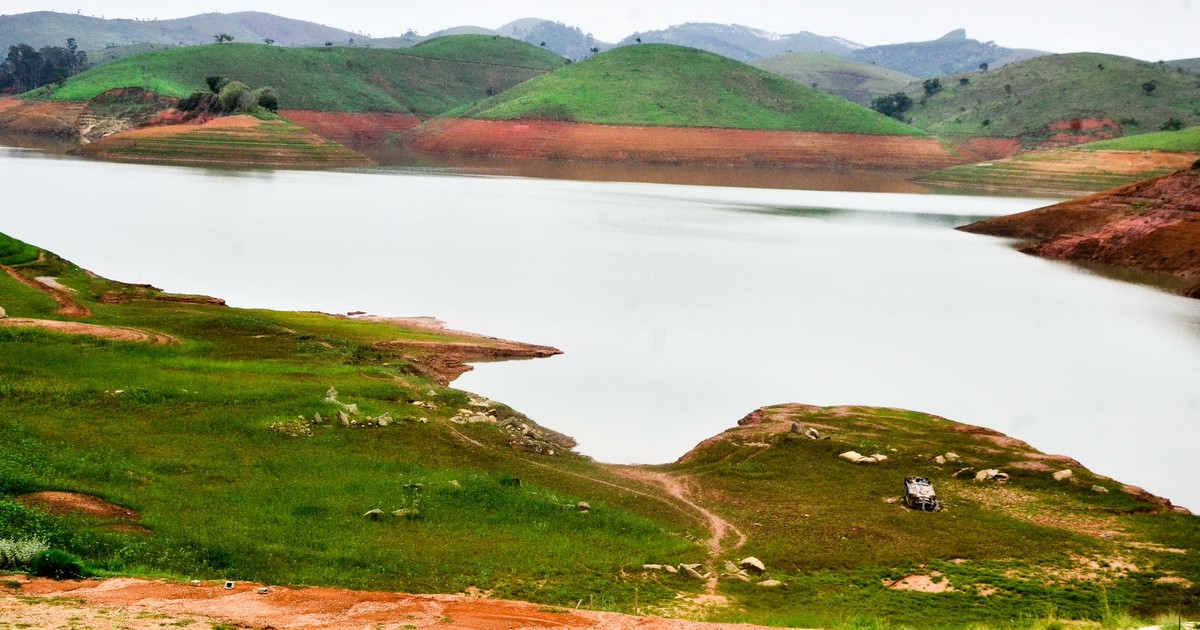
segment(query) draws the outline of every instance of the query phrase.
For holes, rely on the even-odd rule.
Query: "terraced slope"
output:
[[[943,89],[927,97],[921,84],[914,84],[907,91],[916,103],[905,115],[917,127],[940,135],[1021,137],[1026,147],[1068,145],[1157,130],[1174,117],[1185,126],[1200,125],[1200,83],[1195,75],[1171,67],[1118,56],[1093,53],[1076,53],[1041,57],[987,72],[969,72],[939,78]]]
[[[850,60],[831,54],[815,52],[799,52],[753,61],[751,65],[836,96],[867,106],[877,97],[901,91],[916,79],[912,76],[882,67]]]
[[[892,135],[922,135],[919,131],[867,109],[738,62],[708,52],[664,44],[645,44],[618,48],[538,78],[468,108],[451,113],[460,117],[496,120],[534,119],[618,125],[649,126],[705,127]]]
[[[408,112],[430,116],[486,97],[564,65],[564,60],[554,54],[512,39],[465,35],[435,39],[406,50],[343,48],[298,49],[246,44],[209,45],[153,52],[122,59],[77,75],[58,88],[38,92],[36,98],[64,101],[86,101],[115,88],[139,87],[165,96],[182,97],[204,87],[206,76],[218,75],[254,86],[273,85],[284,108],[352,112]]]

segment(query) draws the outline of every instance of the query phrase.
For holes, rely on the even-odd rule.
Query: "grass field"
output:
[[[921,84],[910,85],[908,92],[915,102],[906,116],[912,119],[912,124],[931,133],[946,135],[1030,136],[1034,139],[1050,135],[1044,128],[1054,122],[1082,118],[1112,118],[1127,135],[1156,131],[1171,118],[1177,118],[1186,126],[1200,125],[1200,77],[1165,64],[1154,64],[1123,57],[1093,53],[1075,53],[1036,58],[988,72],[973,72],[940,78],[942,90],[926,98]],[[1154,90],[1148,93],[1141,86],[1152,81]]]
[[[854,104],[747,65],[703,51],[664,44],[646,44],[618,48],[545,75],[471,107],[450,112],[456,116],[505,120],[527,118],[592,123],[649,126],[687,126],[896,135],[922,135],[919,131]]]
[[[38,98],[73,101],[88,101],[113,88],[139,87],[170,97],[182,97],[206,88],[205,77],[217,75],[254,86],[274,86],[283,108],[354,112],[373,111],[400,111],[433,115],[486,97],[564,65],[564,60],[554,54],[512,39],[465,35],[434,39],[407,50],[344,48],[289,48],[247,44],[206,45],[152,52],[121,59],[77,75],[61,86],[33,93]]]
[[[1149,150],[1175,152],[1200,152],[1200,126],[1174,131],[1164,131],[1141,134],[1081,145],[1081,149],[1094,150],[1144,151]]]
[[[832,54],[811,52],[801,52],[782,55],[752,62],[753,66],[865,106],[869,106],[873,98],[901,91],[916,79],[912,76],[883,67],[852,61]]]

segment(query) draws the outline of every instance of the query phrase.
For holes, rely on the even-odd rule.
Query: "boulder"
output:
[[[1063,481],[1069,479],[1073,477],[1073,471],[1069,469],[1065,469],[1054,473],[1052,476],[1055,481]]]
[[[390,414],[385,412],[383,415],[379,416],[374,420],[378,427],[385,427],[389,426],[392,421]]]
[[[801,424],[797,422],[792,422],[790,431],[794,434],[801,435],[803,434],[803,428]]]
[[[993,480],[999,483],[1005,482],[1009,479],[1009,475],[996,469],[987,469],[976,472],[975,479],[977,481]]]
[[[1093,485],[1090,489],[1094,492],[1104,494],[1109,493],[1108,489],[1102,486],[1097,485]]]
[[[882,462],[887,460],[888,458],[887,456],[882,454],[877,453],[872,455],[869,457],[877,462]]]
[[[701,580],[705,579],[705,575],[698,572],[697,570],[686,565],[681,565],[681,572],[685,575],[692,578]]]
[[[957,462],[961,460],[960,456],[955,453],[951,452],[946,452],[943,456],[947,462]]]
[[[381,509],[373,509],[363,514],[363,517],[370,520],[377,521],[382,518],[384,513]]]
[[[315,413],[312,420],[312,424],[319,425],[324,423],[324,418],[319,413]]]
[[[587,512],[592,509],[589,503],[581,501],[576,504],[577,509],[582,512]]]
[[[358,409],[357,404],[346,404],[342,406],[347,414],[354,415],[358,415]]]
[[[751,577],[743,571],[735,573],[728,573],[721,576],[721,578],[738,580],[747,583],[752,581]]]
[[[944,465],[948,461],[943,455],[938,455],[933,458],[934,463],[938,465]]]
[[[663,565],[659,564],[643,564],[643,570],[652,571],[659,571],[663,569]]]
[[[3,308],[4,307],[0,307],[0,319],[3,319],[7,317],[6,312]]]
[[[739,563],[739,567],[748,571],[752,571],[760,574],[766,571],[765,565],[762,561],[755,557],[749,557],[742,559]]]
[[[839,455],[839,458],[854,463],[858,462],[865,457],[864,456],[854,451],[848,451]]]
[[[420,515],[419,506],[414,505],[409,507],[396,510],[392,512],[393,516],[401,518],[408,518],[410,519],[415,518]]]
[[[781,581],[773,579],[764,580],[757,583],[756,586],[767,588],[778,588],[784,585]]]
[[[725,561],[723,568],[725,572],[730,574],[734,574],[739,572],[739,567],[730,561]]]
[[[663,568],[668,574],[678,574],[678,569],[671,565],[664,565]]]
[[[333,403],[338,403],[338,392],[335,387],[331,386],[327,391],[326,396],[326,402]]]
[[[820,436],[819,432],[815,428],[809,427],[805,433],[806,436],[814,440],[819,440]]]
[[[340,410],[337,413],[338,420],[340,424],[344,427],[350,427],[350,420],[348,415],[344,411]]]
[[[461,488],[461,483],[457,480],[451,480],[448,482],[450,486],[457,489]]]

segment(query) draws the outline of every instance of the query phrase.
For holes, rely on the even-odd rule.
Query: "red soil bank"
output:
[[[314,133],[356,150],[378,146],[386,142],[394,135],[420,125],[422,121],[414,115],[402,113],[348,113],[290,109],[278,111],[281,115],[304,127]]]
[[[982,161],[998,160],[1010,157],[1022,151],[1020,138],[988,137],[973,137],[955,144],[955,149],[961,152],[970,154]]]
[[[1124,133],[1122,127],[1115,121],[1110,118],[1097,119],[1093,118],[1077,118],[1055,121],[1042,129],[1045,138],[1036,148],[1043,149],[1064,147],[1120,137]]]
[[[716,164],[731,165],[895,168],[900,169],[937,168],[972,161],[949,150],[937,139],[894,136],[680,127],[643,127],[546,121],[542,120],[494,121],[459,119],[441,119],[432,121],[411,132],[407,138],[414,150],[422,153],[505,158],[598,161],[667,164]]]

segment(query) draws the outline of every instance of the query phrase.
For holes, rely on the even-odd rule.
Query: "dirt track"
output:
[[[574,123],[538,120],[494,121],[459,119],[437,119],[405,134],[415,151],[432,154],[529,159],[600,161],[663,164],[708,164],[774,166],[807,166],[837,168],[916,168],[933,169],[973,161],[971,156],[959,155],[948,150],[937,139],[916,137],[681,127],[644,127]]]
[[[0,588],[0,618],[19,627],[116,627],[136,629],[175,627],[196,622],[233,624],[240,627],[289,629],[322,628],[337,630],[425,628],[492,630],[534,628],[583,628],[659,630],[754,628],[746,625],[711,624],[539,606],[535,604],[452,595],[413,595],[320,588],[269,587],[265,595],[258,592],[259,585],[239,583],[227,591],[222,584],[190,585],[120,578],[101,581],[78,581],[22,580],[20,589]]]
[[[61,315],[84,318],[91,316],[91,311],[77,302],[71,294],[69,289],[60,284],[54,279],[48,279],[51,281],[34,280],[7,266],[0,266],[9,276],[28,287],[48,295],[58,303],[60,308],[56,312]]]
[[[80,322],[23,318],[5,318],[0,320],[0,327],[21,328],[38,328],[64,334],[91,336],[116,341],[140,342],[158,344],[177,344],[179,340],[171,336],[159,333],[155,333],[133,328],[107,326]]]

